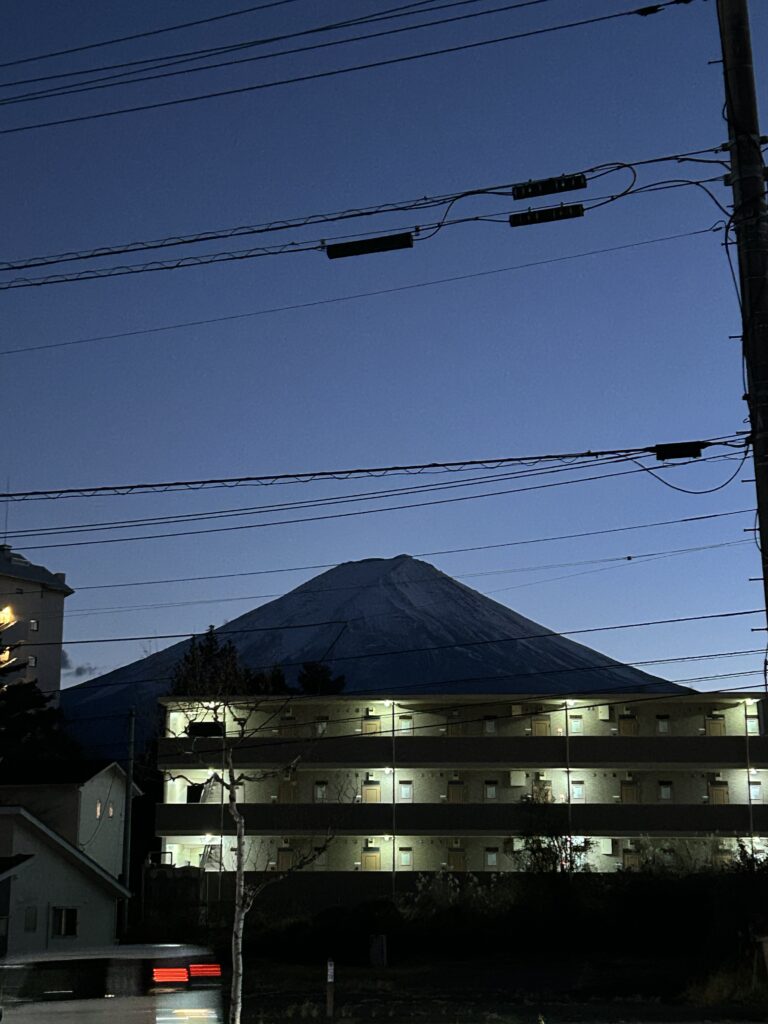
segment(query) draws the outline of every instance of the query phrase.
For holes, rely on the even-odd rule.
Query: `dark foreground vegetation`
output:
[[[768,979],[759,938],[768,932],[768,873],[745,871],[684,875],[644,874],[519,874],[463,878],[447,875],[417,879],[412,893],[355,907],[333,906],[311,913],[303,909],[288,881],[269,888],[248,921],[245,941],[247,1021],[325,1018],[325,961],[331,957],[336,964],[335,1017],[349,1021],[388,1020],[522,1022],[583,1020],[694,1021],[719,1019],[768,1020]],[[228,942],[225,914],[219,921],[186,921],[187,934],[217,946],[226,962]],[[381,942],[375,936],[386,936],[387,966],[380,964]]]

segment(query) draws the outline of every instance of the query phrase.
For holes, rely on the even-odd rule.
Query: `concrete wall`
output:
[[[100,884],[90,880],[85,872],[57,853],[35,829],[22,822],[15,822],[13,826],[2,826],[12,853],[32,854],[34,859],[20,869],[11,886],[8,937],[8,955],[55,950],[67,951],[115,942],[116,901]],[[53,937],[51,933],[53,907],[73,907],[78,909],[78,934],[73,937]],[[32,922],[27,919],[27,907],[36,919],[34,930],[24,928]]]

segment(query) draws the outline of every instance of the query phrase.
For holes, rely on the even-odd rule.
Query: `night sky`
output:
[[[331,262],[319,251],[2,292],[2,351],[257,312],[261,315],[113,340],[3,356],[3,490],[243,475],[616,448],[732,434],[744,428],[738,308],[720,231],[519,269],[514,267],[710,228],[724,215],[702,188],[687,186],[625,197],[568,222],[512,230],[504,220],[517,205],[507,196],[474,197],[454,205],[450,217],[499,216],[498,220],[450,226],[406,251]],[[3,261],[369,206],[717,147],[727,139],[715,4],[696,0],[643,18],[637,15],[375,69],[120,116],[3,135]],[[128,543],[40,547],[121,535],[33,536],[41,528],[314,499],[412,483],[400,478],[9,505],[7,540],[37,563],[65,573],[77,593],[67,601],[66,640],[184,633],[226,621],[317,574],[310,569],[214,580],[94,590],[99,585],[329,564],[352,559],[485,545],[755,507],[748,464],[729,487],[708,495],[679,494],[643,473],[537,491],[342,519]],[[533,619],[558,630],[760,607],[759,561],[745,515],[606,536],[435,556],[426,560]],[[548,0],[445,25],[157,81],[7,106],[0,130],[295,77],[633,10],[637,4],[613,0]],[[4,5],[0,64],[239,9],[220,0],[134,0],[129,4],[29,0]],[[385,0],[294,0],[243,16],[49,60],[2,67],[2,83],[291,33],[390,9]],[[600,634],[579,639],[625,661],[759,648],[759,618],[749,616]],[[411,212],[363,221],[50,268],[0,274],[0,284],[14,278],[368,231],[409,230],[436,217]],[[491,0],[452,6],[434,0],[414,16],[243,50],[248,56],[514,5]],[[70,646],[64,686],[136,659],[168,643],[162,639]],[[722,176],[720,164],[672,161],[640,167],[638,184]],[[760,668],[757,655],[668,666],[659,674],[678,679]],[[716,487],[736,469],[734,461],[669,472],[665,479],[696,490]],[[631,180],[626,168],[562,199],[589,202],[621,192]],[[759,58],[768,51],[768,6],[751,4],[759,92],[766,82]],[[664,556],[641,563],[570,563],[652,552]],[[759,685],[754,676],[701,683],[705,686]],[[2,87],[5,97],[43,88],[38,82]],[[731,197],[720,179],[708,186],[722,205]],[[734,543],[701,551],[669,555],[679,548]],[[478,573],[549,565],[560,567],[474,576]],[[287,516],[239,518],[240,526]]]

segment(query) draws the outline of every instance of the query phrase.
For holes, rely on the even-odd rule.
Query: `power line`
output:
[[[427,195],[405,200],[380,202],[366,206],[299,216],[275,218],[269,221],[253,224],[243,224],[160,238],[102,245],[90,249],[69,251],[15,259],[0,262],[0,271],[22,270],[99,258],[189,245],[259,234],[269,234],[312,226],[329,224],[390,214],[429,210],[442,207],[447,211],[460,200],[497,195],[512,196],[513,190],[525,182],[505,182],[500,184],[467,187],[452,193]],[[594,175],[594,180],[618,171],[662,163],[679,162],[698,154],[719,152],[718,147],[666,155],[631,163],[617,163],[582,169],[579,173],[585,176]],[[689,179],[651,183],[634,189],[634,180],[629,191],[635,194],[672,187],[703,184],[720,178],[711,178],[700,182]],[[613,194],[600,201],[617,198]]]
[[[644,469],[634,469],[594,475],[572,479],[458,496],[441,498],[369,509],[357,509],[350,511],[250,524],[220,527],[210,527],[200,530],[178,531],[129,537],[108,538],[47,544],[25,545],[25,550],[38,550],[136,542],[141,541],[266,528],[379,514],[385,512],[415,509],[528,492],[575,484],[598,481],[642,473]],[[676,467],[694,464],[691,462],[675,463]],[[730,457],[722,456],[707,461],[716,461]]]
[[[385,67],[390,67],[434,57],[448,55],[521,39],[535,37],[611,21],[631,16],[658,13],[670,7],[688,3],[692,0],[667,0],[650,8],[640,8],[523,32],[406,55],[272,81],[147,104],[143,104],[111,110],[2,129],[0,135],[14,134],[44,128],[81,123],[151,110],[164,109],[211,99],[244,94],[350,74]]]
[[[175,525],[265,514],[278,511],[288,511],[330,507],[344,504],[373,501],[392,497],[413,496],[516,480],[571,473],[596,464],[600,466],[634,463],[645,469],[642,464],[627,456],[612,456],[598,460],[591,458],[574,460],[564,464],[553,464],[547,461],[543,465],[517,468],[507,471],[453,480],[447,483],[433,482],[377,490],[359,491],[345,494],[262,505],[230,508],[198,512],[104,521],[39,528],[35,530],[6,531],[5,536],[11,540],[130,529],[137,527]],[[716,458],[704,461],[720,461]]]
[[[645,627],[748,616],[762,613],[762,608],[678,617],[570,630],[549,631],[519,636],[457,642],[419,647],[370,652],[354,655],[330,656],[322,660],[326,664],[452,649],[474,647],[544,638],[562,637]],[[164,640],[183,640],[205,635],[198,632],[193,631],[182,633],[93,638],[58,641],[34,641],[34,647],[82,645]],[[263,627],[246,627],[239,629],[216,629],[217,638],[247,634],[294,629],[307,629],[330,625],[348,625],[355,618],[347,620],[334,620]],[[283,662],[280,667],[296,667],[304,662]],[[270,669],[273,665],[249,666],[258,669]]]
[[[610,670],[614,671],[619,667],[643,668],[663,664],[694,663],[703,661],[739,657],[765,653],[763,648],[732,650],[623,663],[611,661],[601,665],[581,666],[553,669],[535,670],[531,672],[511,673],[500,675],[466,677],[464,680],[445,680],[422,684],[430,687],[465,681],[481,682],[544,676]],[[151,684],[159,686],[172,681],[173,676],[152,676],[128,680],[107,680],[100,682],[98,677],[66,689],[103,689],[113,686],[131,686]],[[382,693],[381,688],[351,691],[338,695],[352,698]],[[292,699],[312,699],[311,695],[295,694]],[[663,680],[673,682],[677,680]]]
[[[296,2],[298,0],[268,0],[270,1],[252,7],[166,27],[142,32],[51,52],[36,55],[0,63],[0,69],[54,58],[131,41],[155,36],[245,15],[263,10]]]
[[[102,495],[125,495],[129,493],[166,492],[177,490],[199,490],[211,486],[270,485],[281,482],[304,483],[326,479],[345,480],[361,477],[381,477],[386,475],[441,470],[448,472],[456,472],[474,468],[497,469],[512,465],[530,466],[539,463],[621,456],[655,455],[658,445],[537,455],[492,457],[477,459],[353,468],[231,477],[192,479],[156,482],[137,482],[89,487],[54,488],[30,491],[0,492],[0,501],[51,500],[73,497],[92,497]],[[699,446],[702,450],[714,446],[743,446],[744,438],[737,435],[725,435],[699,441],[681,442],[688,446]],[[669,448],[671,442],[666,442],[661,447]]]
[[[204,58],[205,50],[195,57],[185,56],[178,60],[171,60],[140,71],[122,73],[15,95],[0,100],[0,105],[15,105],[103,90],[237,66],[265,60],[301,54],[421,30],[512,11],[552,1],[548,0],[525,0],[492,8],[410,25],[406,25],[356,36],[333,40],[261,54],[252,55],[200,66],[166,70],[162,69]],[[217,56],[270,43],[389,19],[417,13],[430,13],[441,8],[434,8],[429,11],[408,11],[398,14],[385,13],[265,39],[253,40],[207,52],[207,56]],[[477,0],[460,0],[462,5]]]
[[[498,575],[549,571],[555,569],[588,566],[602,566],[606,568],[617,568],[640,564],[661,558],[694,553],[699,553],[751,544],[751,540],[732,541],[665,550],[566,562],[461,573],[454,575],[455,579],[464,580]],[[288,591],[273,593],[150,603],[139,605],[67,609],[67,619],[78,616],[185,607],[213,605],[246,601],[275,599],[287,596]],[[394,582],[381,581],[376,584],[359,586],[304,588],[302,594],[331,593],[341,591],[355,591],[363,589],[379,589],[382,585],[401,586],[431,584],[436,587],[440,583],[431,576]],[[567,577],[557,577],[553,579],[536,580],[536,584],[555,582]]]
[[[290,304],[247,312],[116,333],[4,350],[0,350],[0,356],[8,356],[112,341],[121,339],[143,337],[163,332],[181,330],[186,328],[208,326],[262,316],[392,294],[485,277],[621,251],[669,241],[711,234],[715,228],[711,227],[614,246],[528,262],[511,266],[419,282],[347,295]]]

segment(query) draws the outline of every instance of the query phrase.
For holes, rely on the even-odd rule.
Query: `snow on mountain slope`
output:
[[[290,681],[304,661],[323,661],[346,678],[346,693],[373,692],[393,696],[400,694],[561,694],[623,691],[658,693],[683,692],[683,688],[619,663],[555,633],[484,596],[424,562],[403,554],[392,559],[370,559],[338,565],[285,595],[231,621],[217,631],[221,638],[233,641],[243,662],[256,669],[282,665]],[[168,690],[170,673],[187,646],[185,641],[149,657],[62,692],[62,704],[69,719],[130,706],[150,708],[157,697]]]

